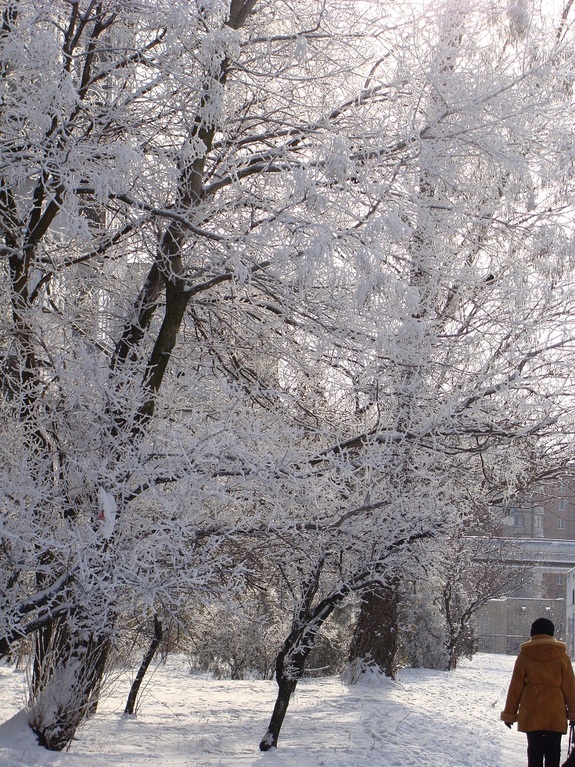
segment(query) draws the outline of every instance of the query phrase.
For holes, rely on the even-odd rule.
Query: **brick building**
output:
[[[476,630],[479,651],[515,653],[521,638],[528,639],[530,623],[539,615],[550,615],[556,626],[556,635],[567,642],[571,655],[575,658],[575,483],[558,483],[544,487],[511,507],[501,529],[501,536],[515,540],[517,566],[530,565],[529,576],[519,588],[487,603],[476,615]]]
[[[543,487],[511,507],[505,525],[508,534],[514,537],[541,538],[556,540],[575,540],[575,488],[572,483],[563,482]]]

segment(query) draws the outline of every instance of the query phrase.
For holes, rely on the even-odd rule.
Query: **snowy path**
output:
[[[121,715],[129,685],[129,675],[119,676],[96,716],[81,729],[69,753],[49,753],[38,747],[19,716],[12,720],[24,700],[24,675],[5,666],[0,668],[0,729],[0,767],[224,767],[525,767],[525,735],[506,729],[499,719],[514,658],[505,656],[479,655],[471,662],[466,661],[453,673],[405,669],[396,681],[370,679],[357,686],[347,686],[338,679],[308,680],[300,684],[288,712],[278,750],[263,754],[258,751],[258,741],[265,731],[275,697],[275,683],[258,681],[233,682],[203,679],[189,675],[186,663],[178,657],[158,669],[147,688],[138,717],[125,718]]]

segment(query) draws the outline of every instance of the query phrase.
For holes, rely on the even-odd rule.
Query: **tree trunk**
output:
[[[317,587],[316,583],[311,586],[301,607],[293,628],[277,656],[275,674],[278,687],[278,693],[267,731],[259,745],[261,752],[277,747],[277,743],[291,696],[297,687],[297,682],[303,675],[307,659],[314,646],[322,625],[348,593],[348,589],[343,589],[330,595],[323,600],[312,611],[310,604]]]
[[[305,627],[300,627],[290,633],[276,659],[276,679],[278,686],[278,693],[267,731],[259,746],[261,751],[266,751],[272,748],[276,748],[280,733],[291,697],[296,688],[298,679],[302,678],[306,660],[315,643],[319,627],[314,631],[306,632]]]
[[[266,751],[272,748],[277,748],[278,739],[292,694],[295,690],[297,685],[297,679],[291,679],[282,674],[276,677],[278,685],[278,693],[268,728],[266,733],[259,746],[261,751]]]
[[[154,657],[163,637],[163,628],[160,620],[156,614],[154,617],[154,636],[147,651],[144,656],[135,678],[131,686],[125,708],[124,713],[130,715],[134,714],[136,701],[142,682],[150,664]]]
[[[68,747],[78,727],[88,714],[95,710],[110,646],[109,637],[70,629],[70,615],[56,620],[40,631],[37,639],[32,686],[29,702],[29,724],[37,736],[40,744],[49,750],[61,751]]]
[[[398,608],[399,600],[396,582],[386,585],[380,583],[371,585],[363,591],[359,614],[350,649],[350,665],[361,673],[371,667],[376,667],[389,677],[394,678],[397,670],[398,630]]]

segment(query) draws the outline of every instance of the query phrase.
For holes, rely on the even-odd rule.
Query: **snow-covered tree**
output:
[[[299,391],[310,369],[330,370],[333,348],[345,339],[353,300],[341,258],[357,243],[353,228],[368,214],[365,204],[350,214],[341,189],[349,174],[344,128],[358,89],[346,83],[357,60],[359,31],[327,19],[325,4],[260,3],[250,0],[206,3],[108,0],[62,3],[13,0],[4,6],[0,36],[2,158],[0,208],[3,244],[2,509],[3,614],[0,647],[6,653],[18,638],[34,635],[36,648],[29,705],[31,722],[42,743],[53,750],[65,747],[99,695],[101,676],[122,612],[137,609],[144,620],[159,605],[175,612],[187,596],[223,590],[230,572],[246,560],[240,538],[307,519],[300,467],[318,452],[329,416],[328,397]],[[367,338],[363,331],[350,348],[359,350]],[[228,543],[235,530],[241,542]]]
[[[566,71],[572,64],[569,54],[533,14],[528,27],[517,28],[517,15],[475,4],[447,3],[414,25],[410,46],[394,35],[369,76],[369,85],[385,87],[385,98],[361,103],[363,129],[348,156],[354,160],[353,179],[372,200],[370,212],[357,234],[359,245],[354,257],[362,321],[374,328],[367,354],[348,356],[338,349],[339,400],[333,410],[346,424],[340,431],[353,431],[353,419],[363,419],[363,429],[322,453],[350,458],[344,492],[365,490],[367,502],[355,506],[361,531],[346,524],[342,556],[349,568],[324,579],[325,557],[318,557],[295,603],[293,628],[278,657],[279,698],[261,749],[275,746],[285,711],[317,629],[332,608],[350,590],[373,592],[379,580],[384,589],[414,572],[408,558],[418,540],[430,539],[440,560],[453,535],[473,519],[474,510],[558,470],[572,460],[572,420],[567,399],[571,385],[572,301],[569,158],[565,136],[572,130],[564,123]],[[455,629],[453,594],[445,597],[451,629]],[[364,542],[358,556],[350,564],[351,541]],[[347,524],[354,512],[341,511]]]
[[[0,193],[5,279],[4,320],[2,539],[4,613],[1,646],[5,652],[18,637],[35,634],[36,652],[29,709],[32,725],[47,748],[64,748],[98,693],[102,671],[121,611],[139,604],[143,616],[156,603],[174,606],[188,594],[223,588],[232,557],[222,542],[269,488],[259,475],[267,470],[266,443],[259,439],[262,426],[254,425],[250,409],[259,398],[272,401],[291,313],[298,309],[299,326],[309,310],[297,289],[306,276],[306,238],[322,243],[306,229],[311,216],[298,214],[304,195],[293,183],[303,136],[320,132],[298,89],[307,56],[301,30],[313,33],[321,7],[297,10],[288,3],[262,9],[258,22],[243,30],[256,3],[250,0],[223,3],[88,1],[59,4],[21,0],[5,5],[1,30],[2,176]],[[262,333],[276,339],[273,385],[262,383],[250,357]],[[289,235],[301,224],[302,244],[292,248]],[[186,336],[185,350],[176,348],[178,336]]]
[[[449,670],[455,669],[461,657],[470,656],[475,650],[474,618],[477,611],[490,599],[514,589],[523,583],[529,570],[528,566],[518,566],[516,560],[516,547],[511,541],[487,535],[484,530],[483,535],[466,535],[461,532],[447,541],[441,558],[437,557],[426,564],[420,578],[405,583],[401,595],[402,627],[402,652],[407,663],[412,666]]]
[[[187,600],[218,597],[263,556],[293,598],[294,619],[275,666],[285,693],[264,747],[275,745],[287,703],[323,622],[348,594],[400,575],[416,541],[432,541],[452,530],[468,500],[495,487],[510,490],[532,474],[540,443],[569,431],[570,339],[570,133],[565,106],[571,63],[565,35],[545,35],[534,16],[528,29],[490,4],[458,4],[419,18],[410,5],[342,0],[211,0],[77,0],[8,0],[0,29],[0,216],[2,265],[1,544],[3,610],[0,651],[27,635],[36,642],[29,706],[31,724],[47,748],[64,749],[99,695],[102,673],[123,613],[176,615]]]

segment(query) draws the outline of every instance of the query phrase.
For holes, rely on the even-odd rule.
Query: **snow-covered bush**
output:
[[[211,672],[218,678],[244,679],[249,678],[268,679],[273,677],[277,652],[286,629],[285,622],[285,611],[281,612],[267,600],[256,600],[242,605],[237,601],[235,611],[231,605],[200,608],[191,614],[188,626],[189,638],[188,643],[191,668]]]

